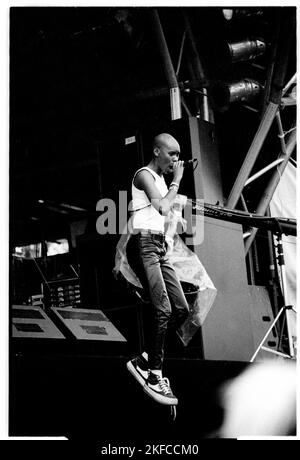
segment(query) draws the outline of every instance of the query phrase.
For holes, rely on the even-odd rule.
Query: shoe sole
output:
[[[159,403],[165,405],[173,406],[178,404],[178,399],[176,398],[171,399],[160,395],[154,392],[145,384],[143,388],[144,392],[147,394],[153,399]]]
[[[126,365],[128,370],[142,386],[144,386],[146,381],[146,380],[136,369],[131,362],[130,360]]]
[[[143,352],[142,355],[145,360],[148,361],[148,353],[147,352]]]

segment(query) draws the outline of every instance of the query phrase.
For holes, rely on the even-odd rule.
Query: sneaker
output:
[[[138,356],[130,361],[126,364],[127,368],[132,375],[137,379],[140,384],[144,386],[148,378],[149,374],[148,367],[147,355],[148,354],[144,353],[143,354]]]
[[[169,380],[166,378],[162,378],[150,372],[149,376],[144,386],[144,391],[151,397],[158,402],[162,404],[169,405],[178,405],[178,399],[174,395],[171,390]]]

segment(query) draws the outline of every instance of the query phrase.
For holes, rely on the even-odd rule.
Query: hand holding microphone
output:
[[[179,184],[182,178],[184,170],[184,161],[178,161],[173,164],[173,180],[175,180],[171,183],[174,183],[178,185],[179,187]]]
[[[183,175],[183,168],[185,168],[193,165],[194,162],[198,162],[198,160],[196,158],[185,161],[178,161],[174,163],[173,169],[174,177],[174,181],[181,180],[181,179]],[[177,175],[178,173],[178,177]]]
[[[183,166],[185,167],[194,165],[193,164],[193,163],[199,161],[195,158],[188,160],[183,162]]]
[[[171,187],[175,187],[178,190],[183,174],[184,170],[185,167],[193,165],[194,162],[197,162],[198,165],[198,160],[196,159],[189,159],[191,160],[183,161],[178,161],[174,163],[173,168],[173,175],[174,179],[171,184]]]

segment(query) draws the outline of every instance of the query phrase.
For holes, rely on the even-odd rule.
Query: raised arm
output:
[[[144,191],[148,198],[151,203],[159,213],[165,216],[168,215],[177,194],[180,183],[183,173],[184,169],[183,165],[184,161],[179,161],[174,163],[173,170],[173,181],[169,189],[167,194],[163,197],[155,185],[155,181],[153,176],[149,171],[145,170],[140,171],[136,176],[134,181],[134,185],[139,189]]]

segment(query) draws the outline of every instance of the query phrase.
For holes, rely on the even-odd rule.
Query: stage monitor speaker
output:
[[[65,339],[64,335],[60,331],[52,321],[40,307],[35,306],[13,305],[12,308],[12,338],[29,339]]]
[[[111,322],[101,310],[87,309],[81,309],[69,307],[63,308],[55,307],[51,309],[60,321],[71,333],[77,340],[88,340],[110,342],[126,342],[125,338]]]

